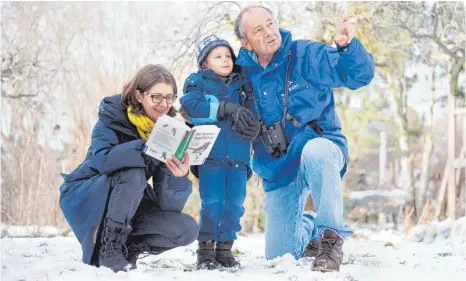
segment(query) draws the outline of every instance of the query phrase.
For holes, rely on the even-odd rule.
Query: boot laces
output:
[[[335,260],[332,256],[332,253],[336,244],[338,240],[338,238],[321,238],[319,251],[321,251],[320,255],[324,256],[330,259]]]
[[[123,236],[119,233],[113,232],[108,229],[107,229],[103,239],[104,243],[104,247],[103,251],[106,258],[113,257],[116,261],[117,257],[117,256],[113,254],[115,252],[123,254],[124,257],[126,257],[128,253],[128,250],[125,244],[121,242],[121,236]],[[115,238],[114,242],[109,240],[109,236],[113,234]],[[120,245],[122,246],[117,246]]]

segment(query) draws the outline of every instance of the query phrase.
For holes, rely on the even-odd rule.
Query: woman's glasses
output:
[[[147,95],[151,98],[151,99],[154,104],[160,104],[165,99],[167,104],[173,104],[177,97],[176,95],[170,95],[164,96],[160,94],[150,94],[146,92],[143,93]]]

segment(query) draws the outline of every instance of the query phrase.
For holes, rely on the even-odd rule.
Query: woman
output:
[[[144,154],[141,150],[158,118],[166,114],[174,117],[176,112],[172,105],[176,98],[177,89],[175,79],[167,69],[159,65],[146,65],[136,75],[124,88],[122,94],[104,98],[99,107],[99,118],[93,130],[91,145],[84,161],[70,174],[62,175],[65,181],[60,188],[60,206],[68,222],[82,246],[83,262],[94,265],[108,267],[116,272],[135,268],[138,255],[143,252],[158,254],[170,249],[189,244],[197,239],[198,227],[193,218],[181,212],[192,189],[191,183],[187,177],[189,169],[189,159],[187,155],[184,164],[174,157],[165,164]],[[151,176],[153,180],[153,188],[147,182]]]

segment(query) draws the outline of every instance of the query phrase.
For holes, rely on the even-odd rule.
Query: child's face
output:
[[[210,52],[205,61],[204,64],[205,67],[214,71],[217,75],[224,76],[228,76],[232,72],[233,68],[233,62],[230,50],[228,47],[220,46],[215,48]]]

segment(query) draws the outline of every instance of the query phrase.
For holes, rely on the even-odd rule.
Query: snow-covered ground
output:
[[[344,264],[338,273],[323,273],[310,271],[312,261],[305,259],[295,261],[290,255],[268,262],[264,256],[264,236],[258,234],[240,238],[235,246],[240,260],[243,266],[243,270],[207,271],[194,271],[196,243],[161,254],[138,260],[138,270],[116,274],[105,268],[97,268],[82,264],[79,242],[73,237],[37,238],[14,238],[6,237],[1,240],[1,281],[64,280],[88,281],[95,280],[133,280],[137,281],[154,280],[233,280],[237,281],[284,280],[329,280],[343,280],[347,281],[358,280],[423,280],[466,280],[466,257],[446,240],[440,240],[428,245],[421,243],[407,242],[389,232],[384,232],[377,234],[373,233],[363,238],[351,238],[344,243]]]

